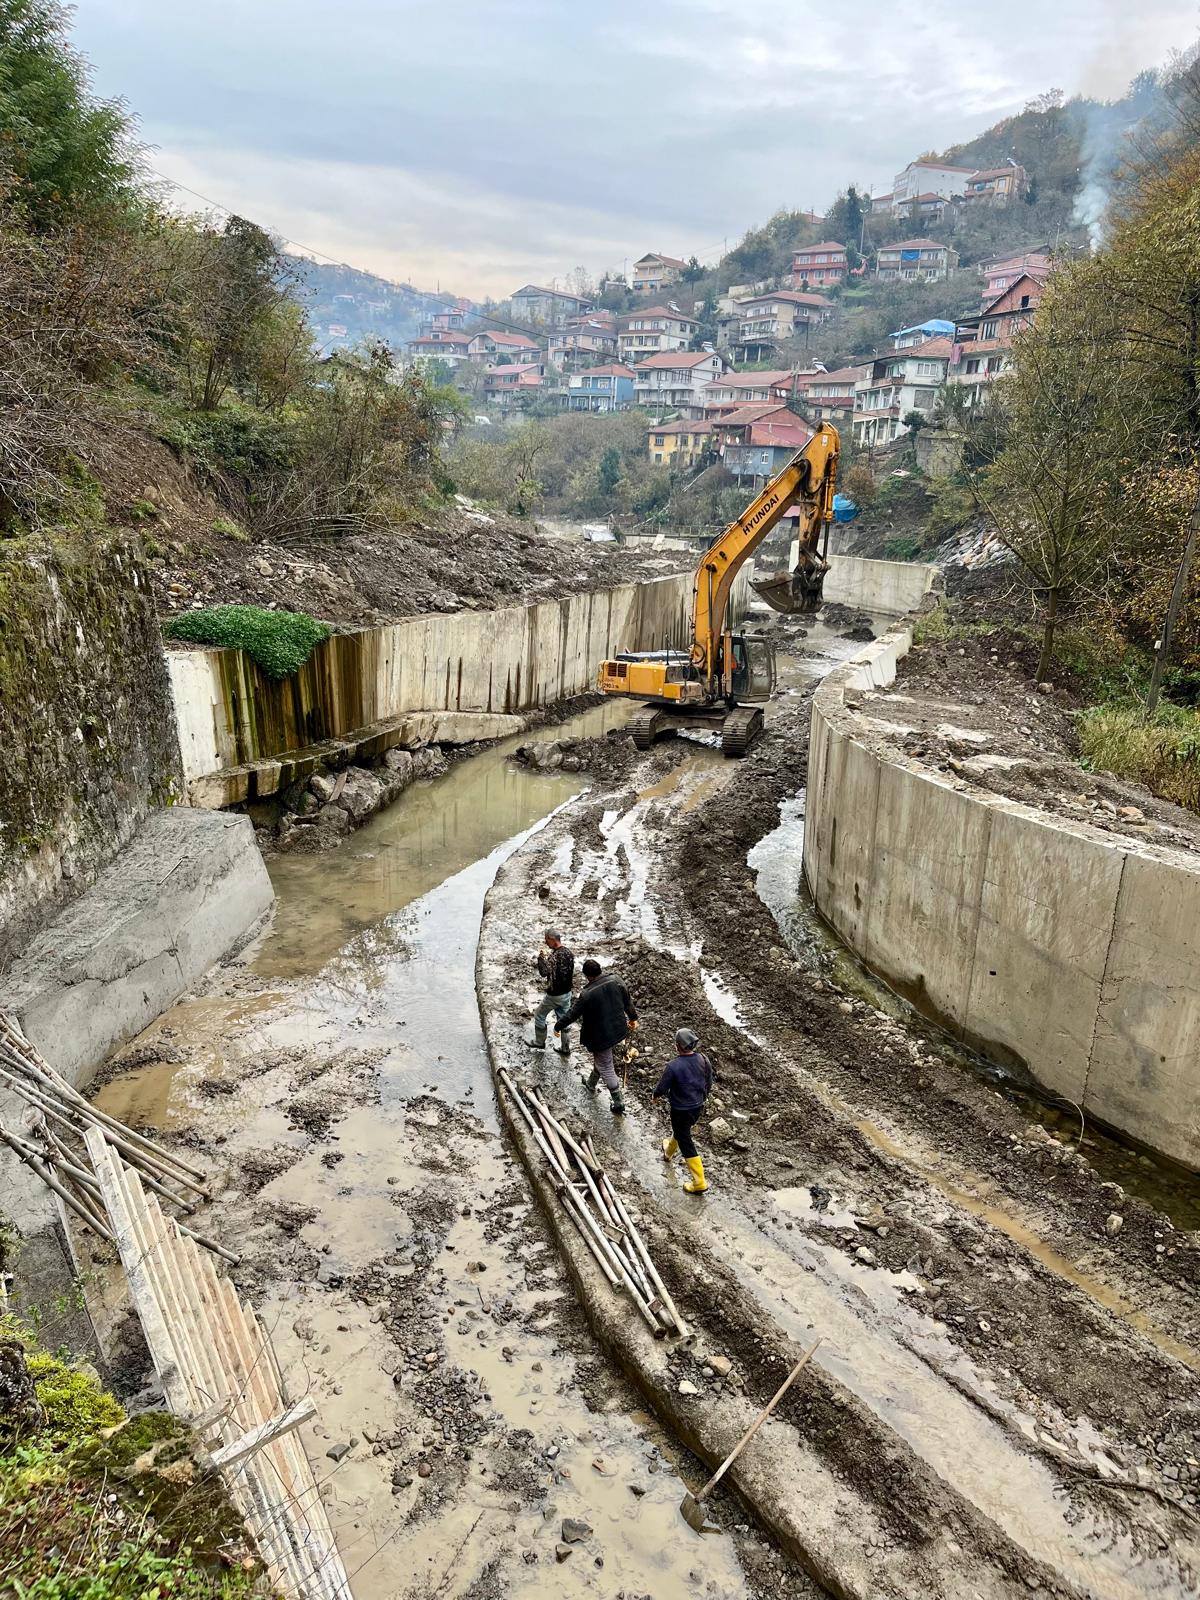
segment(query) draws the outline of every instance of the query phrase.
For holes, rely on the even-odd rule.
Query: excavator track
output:
[[[728,758],[738,758],[744,756],[762,731],[764,723],[762,710],[755,707],[736,707],[727,714],[722,727],[721,746],[723,754]]]
[[[653,706],[643,706],[634,715],[629,724],[635,746],[638,750],[649,750],[653,745],[665,722],[664,712]]]

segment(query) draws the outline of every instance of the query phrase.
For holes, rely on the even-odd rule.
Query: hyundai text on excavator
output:
[[[691,651],[681,649],[621,654],[600,664],[597,686],[603,693],[636,697],[645,702],[632,718],[631,729],[637,748],[648,749],[659,734],[673,728],[720,727],[723,754],[734,758],[746,752],[763,728],[763,707],[775,685],[774,649],[769,641],[729,630],[730,601],[735,578],[791,506],[798,505],[798,559],[794,571],[753,586],[774,610],[787,614],[815,612],[822,603],[827,528],[832,520],[840,440],[837,429],[823,422],[808,442],[761,491],[738,519],[729,525],[703,555],[694,578]]]

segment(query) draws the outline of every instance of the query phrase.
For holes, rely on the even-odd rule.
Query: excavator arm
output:
[[[731,593],[738,571],[761,545],[791,505],[800,504],[799,559],[793,575],[759,587],[773,608],[787,612],[816,610],[820,603],[823,577],[828,565],[821,549],[824,531],[832,520],[840,437],[834,426],[823,422],[805,446],[790,460],[708,550],[697,569],[694,587],[692,665],[701,670],[710,684],[716,678]]]

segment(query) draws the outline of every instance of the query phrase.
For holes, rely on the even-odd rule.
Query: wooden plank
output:
[[[310,1397],[305,1397],[277,1416],[259,1424],[212,1454],[212,1463],[218,1467],[234,1465],[316,1415],[316,1406]]]
[[[169,1408],[178,1415],[188,1415],[191,1408],[186,1380],[179,1367],[178,1356],[141,1250],[136,1240],[116,1165],[116,1156],[99,1127],[90,1127],[85,1132],[85,1140],[113,1231],[132,1297],[158,1377],[162,1383]]]

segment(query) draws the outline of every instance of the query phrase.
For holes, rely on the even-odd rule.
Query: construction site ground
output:
[[[862,1531],[851,1591],[865,1596],[1057,1593],[1114,1597],[1194,1593],[1200,1549],[1200,1323],[1197,1183],[1117,1144],[970,1060],[871,982],[808,912],[798,883],[809,699],[816,677],[855,646],[817,623],[793,644],[766,736],[743,763],[724,762],[711,742],[676,740],[636,758],[609,704],[556,729],[587,773],[515,761],[516,739],[421,783],[330,855],[276,860],[274,922],[255,947],[177,1005],[111,1064],[96,1091],[105,1109],[198,1150],[220,1179],[205,1227],[243,1252],[235,1277],[272,1326],[294,1389],[317,1399],[320,1423],[308,1441],[359,1597],[534,1595],[812,1595],[823,1591],[732,1496],[713,1501],[725,1537],[694,1535],[676,1509],[704,1472],[672,1436],[670,1416],[726,1392],[763,1404],[798,1352],[820,1334],[823,1346],[763,1438],[796,1438],[830,1496],[813,1525]],[[494,880],[483,935],[499,916],[521,933],[493,954],[493,1042],[591,1128],[697,1338],[669,1356],[675,1392],[652,1407],[597,1346],[502,1130],[474,990],[481,914]],[[644,1017],[623,1122],[582,1088],[580,1066],[525,1050],[537,935],[546,921],[624,975]],[[665,1125],[648,1094],[681,1024],[698,1030],[721,1078],[699,1139],[714,1188],[701,1199],[685,1196],[658,1153]],[[564,1517],[590,1530],[565,1538]]]

